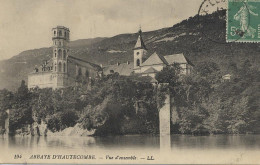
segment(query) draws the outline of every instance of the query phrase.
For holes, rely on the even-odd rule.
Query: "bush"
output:
[[[47,123],[47,128],[53,132],[60,131],[61,127],[61,125],[60,120],[56,117],[58,116],[54,115],[50,117]]]
[[[72,127],[77,123],[78,117],[77,113],[75,111],[67,110],[63,111],[65,112],[61,112],[59,116],[60,116],[60,121],[62,126],[62,130],[63,129],[67,127]]]
[[[48,119],[47,124],[47,128],[51,130],[53,132],[60,131],[68,127],[72,127],[77,123],[78,117],[77,113],[73,111],[67,110],[63,111],[65,112],[59,112],[53,115]]]

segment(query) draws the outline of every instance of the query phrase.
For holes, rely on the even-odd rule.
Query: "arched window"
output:
[[[58,72],[61,72],[62,70],[62,66],[61,62],[59,62],[58,67]]]
[[[136,66],[140,66],[140,59],[137,59],[136,64]]]
[[[66,64],[64,62],[63,67],[63,72],[66,72]]]
[[[65,60],[66,56],[66,50],[63,50],[63,57]]]
[[[55,62],[54,67],[54,71],[57,71],[57,66]]]
[[[54,31],[54,36],[56,36],[56,31]]]
[[[60,48],[58,51],[58,58],[62,58],[62,50]]]

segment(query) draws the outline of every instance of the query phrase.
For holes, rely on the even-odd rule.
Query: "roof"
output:
[[[148,65],[149,67],[149,65],[164,64],[168,64],[168,63],[165,59],[165,58],[159,55],[155,52],[156,53],[154,53],[141,65],[144,66]]]
[[[177,63],[187,63],[187,60],[183,54],[174,54],[172,55],[168,55],[164,56],[165,60],[170,64]]]
[[[52,61],[53,63],[53,59],[52,58],[48,60],[47,61],[46,67],[52,67],[53,65]]]
[[[84,67],[88,67],[89,69],[89,67],[94,69],[97,70],[101,70],[101,67],[100,66],[84,60],[82,59],[77,58],[72,56],[68,56],[68,61]]]
[[[225,76],[231,76],[231,74],[225,74],[227,75],[222,75]]]
[[[232,75],[230,74],[225,74],[227,75],[223,75],[222,78],[225,79],[230,79]]]
[[[58,26],[60,25],[57,26],[53,28],[52,29],[52,30],[57,29],[64,29],[68,31],[69,31],[69,28],[68,28],[64,26]]]
[[[158,71],[152,67],[149,68],[143,72],[141,72],[145,74],[152,73],[157,73]]]
[[[139,35],[135,46],[134,49],[143,49],[147,50],[147,49],[142,38],[142,32],[140,28],[139,33]]]
[[[113,70],[115,72],[119,73],[121,75],[130,76],[133,71],[134,67],[133,63],[128,63],[130,64],[124,63],[118,65],[117,64],[106,66],[103,68],[103,72],[105,75],[112,74],[109,72]]]
[[[53,66],[52,59],[52,58],[48,60],[44,60],[41,65],[37,66],[36,65],[33,72],[30,73],[42,73],[45,72],[43,73],[47,72],[51,72]],[[36,71],[37,68],[37,72]]]

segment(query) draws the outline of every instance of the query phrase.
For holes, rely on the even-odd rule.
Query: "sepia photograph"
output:
[[[260,15],[260,0],[36,0],[0,0],[0,164],[260,164]]]

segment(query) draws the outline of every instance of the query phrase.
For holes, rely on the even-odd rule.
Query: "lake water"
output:
[[[183,158],[188,160],[196,157],[199,159],[203,159],[204,163],[208,163],[207,159],[214,157],[222,161],[216,163],[222,163],[226,161],[234,162],[238,161],[244,163],[255,158],[254,154],[260,154],[260,135],[227,135],[205,136],[174,135],[162,138],[160,143],[160,136],[140,135],[130,135],[128,136],[119,136],[97,137],[10,137],[8,138],[0,137],[0,155],[5,154],[11,158],[15,154],[19,153],[29,155],[33,154],[60,153],[64,153],[69,154],[74,153],[97,154],[98,157],[105,159],[105,155],[110,154],[127,154],[125,153],[141,155],[145,157],[149,154],[154,155],[161,153],[165,155],[169,154],[175,157],[174,162],[177,163],[183,163]],[[192,162],[187,161],[186,163],[195,163],[196,161],[192,160]],[[237,157],[242,157],[240,161]],[[233,154],[236,154],[234,156],[228,157]]]

